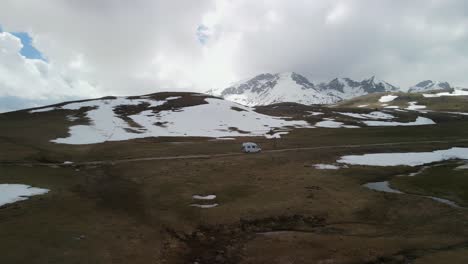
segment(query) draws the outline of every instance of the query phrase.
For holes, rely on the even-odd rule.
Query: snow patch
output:
[[[433,97],[450,96],[468,96],[468,90],[460,89],[456,89],[452,92],[444,92],[432,94],[423,94],[424,97],[429,98]]]
[[[203,208],[201,209],[206,209],[216,207],[219,205],[216,203],[214,204],[190,204],[190,206],[194,207]]]
[[[286,131],[280,131],[282,132],[277,132],[273,134],[265,134],[265,138],[270,139],[281,138],[281,135],[284,135],[290,133]]]
[[[417,117],[417,118],[414,122],[410,122],[404,123],[405,122],[385,121],[363,121],[366,125],[371,126],[413,126],[428,125],[432,125],[436,124],[434,121],[428,118],[422,117]]]
[[[345,123],[335,121],[333,120],[324,120],[326,121],[321,121],[316,123],[315,125],[316,127],[329,128],[359,128],[358,126],[346,125],[343,124]]]
[[[33,113],[44,112],[51,111],[57,109],[54,107],[45,107],[47,108],[42,108],[34,110],[30,110],[29,113]]]
[[[393,119],[394,117],[393,115],[385,113],[379,111],[375,111],[368,114],[363,114],[344,112],[338,112],[339,114],[349,116],[354,118],[363,119]]]
[[[384,103],[390,102],[397,98],[399,96],[391,95],[385,95],[381,97],[380,96],[379,102]]]
[[[463,165],[462,165],[455,168],[455,170],[461,170],[468,169],[468,163]]]
[[[193,195],[192,197],[193,199],[202,200],[212,200],[216,198],[218,196],[214,195],[205,195],[207,196],[199,195]]]
[[[128,116],[137,126],[131,126],[114,113],[114,108],[121,105],[137,105],[143,103],[149,103],[151,107],[163,104],[167,101],[159,101],[143,99],[130,100],[125,98],[118,98],[114,99],[98,100],[64,105],[63,109],[79,109],[86,106],[94,108],[87,112],[87,116],[91,121],[91,125],[76,125],[69,128],[70,137],[54,139],[52,142],[68,144],[88,144],[148,137],[215,137],[213,138],[240,136],[264,136],[273,129],[289,127],[311,127],[306,121],[298,120],[284,120],[284,118],[265,115],[255,112],[251,108],[216,98],[205,98],[206,104],[185,107],[174,111],[170,110],[160,111],[156,114],[151,110],[143,111],[137,114]],[[236,111],[231,108],[240,108],[245,111]],[[278,136],[287,132],[276,134]]]
[[[468,148],[461,148],[455,147],[445,150],[440,150],[429,152],[419,152],[397,153],[379,153],[359,155],[351,155],[342,157],[336,162],[354,165],[383,166],[416,166],[453,159],[468,159]]]
[[[321,112],[307,111],[306,112],[308,113],[312,116],[320,115],[324,114]]]
[[[217,137],[219,138],[215,138],[214,140],[227,141],[236,140],[236,138],[226,137]]]
[[[340,169],[340,167],[336,165],[328,164],[314,164],[316,165],[312,165],[317,169],[326,170],[335,170]]]
[[[410,110],[417,110],[424,109],[427,107],[423,105],[417,105],[417,102],[415,101],[407,103],[410,105],[405,109]]]
[[[0,206],[1,206],[19,201],[27,200],[29,196],[40,195],[48,193],[49,191],[48,189],[44,189],[32,187],[28,185],[18,184],[0,184]]]

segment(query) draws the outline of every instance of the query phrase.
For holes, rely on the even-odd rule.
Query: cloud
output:
[[[10,78],[8,87],[0,82],[0,94],[12,94],[37,98],[58,96],[65,91],[76,91],[79,96],[140,94],[165,90],[192,90],[203,91],[263,72],[297,71],[315,80],[328,80],[337,76],[361,79],[373,75],[405,88],[424,79],[446,80],[457,85],[468,86],[468,78],[464,71],[468,66],[468,15],[468,2],[452,0],[379,1],[367,0],[294,0],[288,1],[276,0],[262,1],[240,0],[181,0],[177,1],[147,0],[124,1],[104,0],[61,1],[3,0],[0,12],[0,21],[5,31],[26,31],[33,39],[33,44],[48,59],[48,63],[24,62],[20,65],[46,70],[47,75],[33,74],[17,66],[10,68],[8,74],[15,76],[13,68],[32,79],[19,81],[13,89]],[[72,80],[72,89],[65,80]]]
[[[43,100],[48,99],[61,99],[75,96],[79,97],[85,94],[96,95],[95,88],[87,82],[73,77],[73,72],[67,72],[66,69],[57,69],[54,64],[48,63],[39,59],[29,59],[21,55],[20,52],[23,46],[19,38],[7,32],[1,32],[0,37],[0,97],[19,97],[27,99]]]

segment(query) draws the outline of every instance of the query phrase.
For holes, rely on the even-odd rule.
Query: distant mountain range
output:
[[[325,82],[314,84],[305,77],[295,72],[287,72],[283,73],[272,74],[268,73],[260,74],[250,79],[236,83],[226,88],[214,89],[207,92],[209,94],[222,97],[225,99],[249,106],[264,105],[285,102],[294,102],[308,105],[313,104],[332,104],[344,100],[372,93],[383,92],[401,92],[400,88],[382,80],[379,80],[373,77],[360,81],[356,81],[349,78],[335,78],[329,82]],[[427,92],[437,90],[450,90],[453,88],[446,82],[436,82],[428,80],[419,83],[409,89],[408,92]]]

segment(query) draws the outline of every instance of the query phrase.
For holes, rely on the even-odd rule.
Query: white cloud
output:
[[[346,3],[342,2],[340,2],[333,6],[331,11],[327,14],[326,19],[326,23],[331,24],[333,24],[342,23],[346,16],[349,11],[349,8]]]
[[[80,95],[88,97],[93,94],[90,87],[95,87],[95,94],[106,95],[140,94],[165,90],[194,90],[203,91],[263,72],[295,71],[306,74],[313,80],[327,80],[338,76],[359,79],[373,75],[403,87],[412,85],[424,79],[446,80],[458,85],[468,86],[468,78],[464,71],[468,66],[468,49],[466,45],[468,38],[468,18],[464,11],[468,9],[468,3],[454,0],[436,1],[417,0],[413,1],[373,0],[289,0],[252,1],[248,0],[180,0],[176,1],[148,0],[123,1],[103,0],[62,1],[4,0],[0,12],[0,21],[5,31],[27,31],[33,38],[34,44],[48,59],[49,63],[30,62],[26,63],[8,61],[8,81],[3,71],[0,94],[35,97],[54,96],[64,90],[69,79],[77,86],[88,87],[76,89]],[[203,46],[198,39],[197,30],[201,24],[205,26],[208,39]],[[22,70],[13,64],[28,65]],[[18,78],[13,76],[29,76],[29,80]]]
[[[36,99],[67,98],[71,96],[81,97],[86,94],[90,96],[97,96],[98,94],[93,86],[84,80],[76,79],[71,72],[67,72],[66,69],[57,69],[52,63],[48,63],[41,60],[27,58],[19,54],[22,47],[20,39],[10,33],[4,32],[0,34],[0,96],[20,96],[26,99]]]

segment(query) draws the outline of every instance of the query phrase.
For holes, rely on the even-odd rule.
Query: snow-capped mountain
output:
[[[273,74],[268,73],[259,75],[246,81],[235,84],[225,89],[219,90],[212,90],[208,93],[215,95],[220,96],[230,101],[233,101],[248,106],[265,105],[283,102],[295,102],[303,104],[328,104],[336,102],[340,100],[340,98],[326,92],[320,91],[316,88],[314,84],[310,82],[303,76],[293,72]]]
[[[414,93],[425,92],[441,90],[453,90],[453,87],[447,82],[441,82],[437,81],[435,82],[431,80],[427,80],[420,82],[414,86],[410,87],[408,90],[409,93]]]
[[[359,82],[346,78],[335,79],[327,83],[322,83],[315,85],[302,75],[292,72],[285,73],[272,74],[268,73],[258,75],[253,78],[234,84],[227,88],[207,91],[210,94],[220,96],[228,100],[249,106],[264,105],[283,102],[294,102],[308,105],[311,104],[331,104],[343,100],[371,93],[380,92],[394,92],[400,89],[384,81],[377,81],[374,77]]]
[[[388,83],[384,81],[378,80],[374,77],[358,82],[347,78],[336,78],[331,81],[327,83],[322,83],[318,85],[319,90],[334,95],[342,100],[350,99],[356,97],[372,93],[381,92],[395,92],[399,91],[399,88]]]

